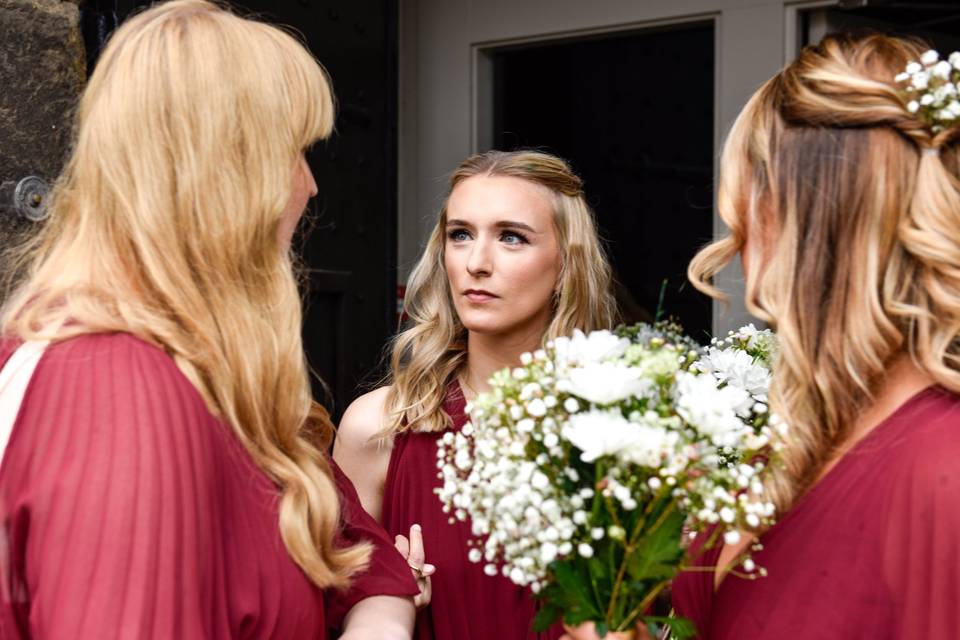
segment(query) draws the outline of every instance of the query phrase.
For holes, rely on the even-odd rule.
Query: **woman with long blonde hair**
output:
[[[502,576],[485,576],[481,565],[468,560],[469,523],[450,523],[433,491],[438,486],[436,453],[438,438],[465,425],[465,401],[488,388],[487,381],[496,370],[518,364],[521,353],[538,349],[545,341],[574,331],[610,328],[615,312],[610,290],[611,276],[580,181],[562,159],[537,151],[489,152],[467,158],[451,175],[449,194],[423,254],[411,276],[405,306],[410,326],[394,340],[390,383],[357,399],[343,416],[333,455],[356,484],[363,506],[407,547],[409,564],[421,572],[421,604],[433,600],[418,614],[417,639],[528,639],[535,606],[529,594]],[[554,629],[540,637],[557,638],[563,631]],[[424,554],[430,563],[424,570]]]
[[[239,17],[205,0],[176,0],[137,14],[116,31],[99,61],[79,104],[74,151],[52,195],[50,222],[20,254],[22,281],[3,306],[0,351],[0,453],[0,638],[325,638],[329,627],[344,627],[344,638],[405,638],[412,628],[415,585],[402,558],[374,522],[362,512],[353,489],[325,457],[333,426],[312,399],[301,343],[301,308],[288,245],[306,202],[318,190],[302,151],[333,129],[333,100],[325,72],[300,43],[278,28]]]
[[[732,128],[722,156],[719,211],[731,234],[700,252],[690,265],[691,281],[706,293],[718,296],[709,279],[738,254],[743,258],[748,309],[776,329],[779,341],[771,403],[789,426],[784,465],[766,487],[780,514],[778,524],[737,544],[705,552],[698,564],[717,567],[716,572],[683,574],[675,580],[673,592],[677,612],[695,620],[702,638],[956,638],[960,625],[960,370],[960,131],[955,122],[930,121],[918,107],[927,82],[919,78],[911,95],[901,74],[911,60],[931,62],[936,55],[917,42],[879,35],[830,37],[809,48],[755,93]],[[746,545],[760,542],[752,560],[766,575],[733,566]],[[957,74],[946,61],[937,73]]]

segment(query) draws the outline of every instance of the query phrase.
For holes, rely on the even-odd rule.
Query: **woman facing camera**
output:
[[[466,421],[464,406],[475,394],[488,390],[487,381],[496,370],[517,365],[521,354],[539,348],[546,340],[581,329],[609,328],[615,311],[610,291],[610,271],[596,234],[592,214],[584,200],[581,181],[561,159],[539,152],[491,152],[469,157],[452,173],[449,195],[422,257],[411,276],[406,303],[411,326],[396,338],[391,364],[391,384],[359,397],[342,417],[333,457],[356,484],[363,505],[392,535],[411,536],[409,562],[416,569],[423,569],[423,549],[435,575],[420,581],[432,594],[432,603],[418,614],[416,638],[521,640],[538,636],[529,630],[537,606],[530,593],[501,576],[485,576],[482,565],[468,561],[470,523],[450,522],[437,497],[437,441],[447,432],[460,430]],[[540,637],[556,639],[563,631],[551,630]]]
[[[691,280],[704,291],[716,295],[708,280],[739,253],[743,258],[748,309],[775,327],[779,336],[772,404],[790,426],[784,466],[766,486],[779,511],[779,523],[758,536],[762,547],[752,558],[768,575],[750,581],[725,570],[750,541],[705,552],[698,564],[722,567],[714,573],[682,574],[672,588],[676,610],[696,623],[702,638],[956,638],[960,624],[960,395],[960,156],[956,121],[920,108],[938,80],[917,77],[914,93],[904,91],[912,80],[899,75],[913,59],[933,63],[934,55],[915,42],[872,34],[866,37],[831,37],[809,48],[756,92],[733,126],[722,157],[719,209],[731,235],[700,252],[690,266]],[[935,73],[955,73],[946,62]]]
[[[80,101],[74,151],[53,193],[50,220],[20,257],[24,278],[3,309],[0,354],[0,449],[7,444],[0,469],[0,638],[326,638],[328,627],[343,627],[343,638],[409,638],[417,588],[402,557],[372,519],[363,512],[352,487],[322,453],[334,434],[323,410],[313,403],[301,343],[301,309],[288,244],[306,202],[317,190],[302,150],[331,132],[334,108],[326,74],[301,44],[279,29],[233,15],[203,0],[177,0],[141,13],[118,29],[102,56]]]

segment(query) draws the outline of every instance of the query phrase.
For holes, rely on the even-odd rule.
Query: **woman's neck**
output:
[[[478,393],[483,393],[490,390],[488,381],[494,373],[504,368],[519,366],[520,356],[525,352],[531,352],[540,347],[543,331],[539,329],[537,331],[511,336],[478,334],[472,332],[468,333],[467,346],[468,359],[466,365],[460,374],[460,380],[464,388],[463,390],[468,400]]]
[[[849,434],[842,444],[836,447],[835,453],[820,472],[817,479],[822,478],[836,463],[860,441],[882,423],[913,396],[936,383],[934,379],[914,362],[909,355],[904,353],[895,357],[890,363],[885,376],[873,394],[873,399],[862,408],[854,420]]]

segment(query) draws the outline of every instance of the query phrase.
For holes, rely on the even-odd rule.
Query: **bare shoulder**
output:
[[[358,397],[347,408],[339,424],[337,440],[342,440],[343,444],[351,448],[365,448],[371,441],[385,426],[385,417],[384,410],[387,396],[390,390],[390,386],[382,386]]]
[[[354,485],[364,509],[379,522],[380,518],[384,487],[390,460],[392,440],[374,438],[384,427],[384,409],[389,387],[381,387],[359,397],[350,404],[342,417],[334,444],[333,458]]]

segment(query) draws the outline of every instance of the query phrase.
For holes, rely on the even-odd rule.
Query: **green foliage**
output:
[[[667,636],[668,640],[686,640],[693,638],[697,635],[697,629],[695,624],[688,619],[679,617],[648,616],[644,618],[652,637],[656,637],[661,630],[655,625],[663,625],[669,628],[670,632]]]
[[[631,553],[627,559],[627,570],[632,580],[639,582],[668,580],[674,576],[684,552],[680,545],[682,529],[685,517],[681,511],[672,509],[658,526],[640,539],[635,547],[643,552]]]

